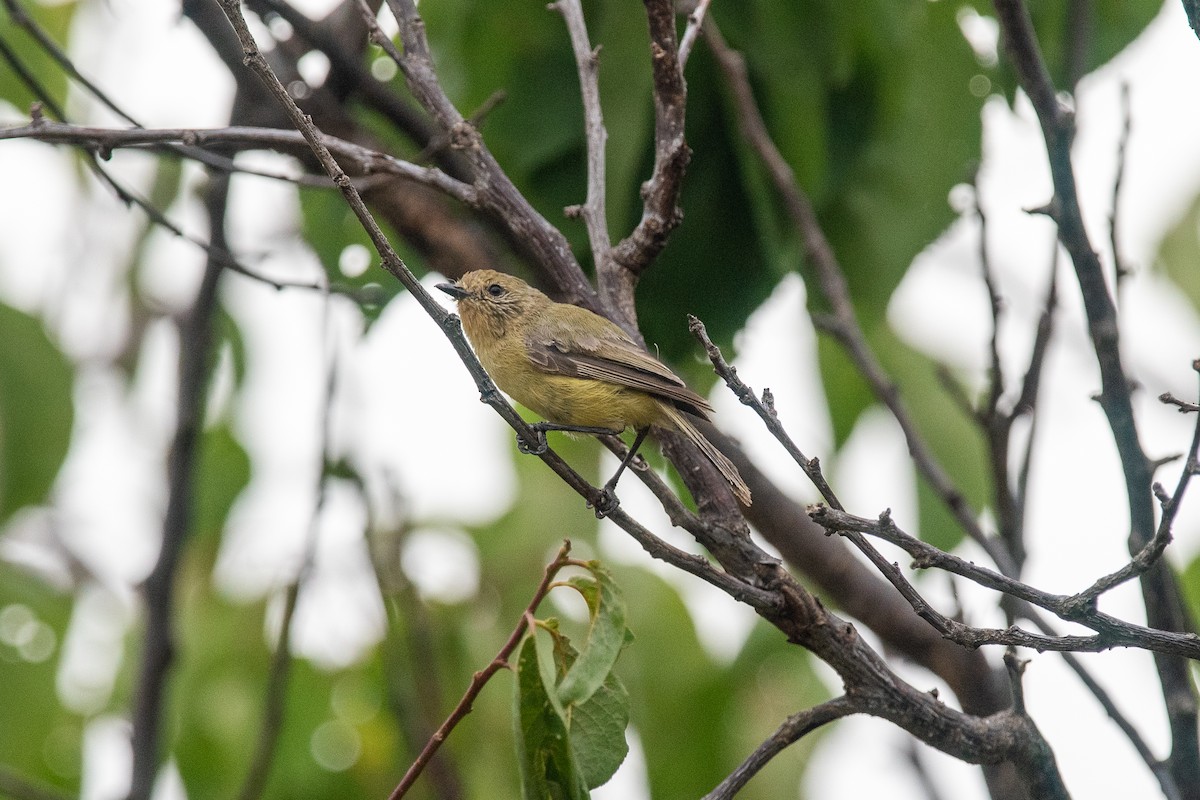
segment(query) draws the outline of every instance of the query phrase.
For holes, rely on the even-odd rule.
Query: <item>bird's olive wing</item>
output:
[[[578,325],[560,330],[549,330],[544,326],[529,332],[526,342],[528,355],[534,366],[546,373],[599,380],[636,389],[672,402],[687,412],[706,418],[713,409],[707,400],[687,387],[681,379],[662,363],[645,352],[614,325],[583,333]]]

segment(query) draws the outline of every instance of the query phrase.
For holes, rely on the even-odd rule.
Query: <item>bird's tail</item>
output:
[[[665,417],[669,420],[670,426],[682,433],[686,438],[694,444],[717,469],[727,481],[738,500],[745,506],[751,505],[751,491],[740,475],[735,465],[710,442],[693,424],[684,413],[667,403],[660,403]]]

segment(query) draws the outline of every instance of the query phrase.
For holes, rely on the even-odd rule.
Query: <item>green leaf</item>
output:
[[[1194,617],[1200,614],[1200,557],[1196,557],[1184,569],[1180,577],[1180,583],[1183,590],[1184,597]]]
[[[847,441],[862,413],[876,403],[877,399],[870,386],[848,356],[844,348],[827,335],[820,335],[817,340],[817,352],[822,382],[825,389],[834,436],[834,445],[839,448]]]
[[[4,722],[0,727],[0,756],[6,766],[31,779],[48,783],[70,793],[78,793],[82,756],[83,719],[63,708],[56,693],[55,683],[72,608],[71,596],[54,591],[39,579],[11,564],[0,560],[0,706],[3,710]]]
[[[628,692],[615,674],[610,672],[596,692],[586,701],[574,707],[571,713],[569,731],[576,762],[587,786],[594,789],[607,782],[621,765],[629,752],[625,732],[629,722],[630,704]]]
[[[621,584],[628,597],[638,600],[629,604],[630,625],[638,632],[638,644],[622,658],[622,678],[632,697],[630,712],[644,751],[651,796],[667,798],[700,797],[710,791],[745,755],[745,749],[733,759],[725,757],[731,717],[720,711],[728,701],[731,684],[726,683],[723,670],[708,657],[697,638],[693,622],[677,591],[662,579],[640,568],[621,571]]]
[[[7,10],[0,18],[0,36],[14,53],[17,60],[61,108],[64,104],[67,90],[67,79],[65,74],[44,49],[15,24]],[[65,43],[77,4],[73,2],[61,3],[33,3],[23,2],[20,7],[56,42]],[[6,61],[0,71],[0,100],[6,100],[23,112],[28,110],[33,102],[39,100]]]
[[[1195,308],[1200,309],[1200,271],[1196,267],[1200,257],[1200,198],[1197,198],[1181,218],[1164,236],[1159,246],[1157,264],[1175,284],[1189,299]]]
[[[202,442],[194,524],[196,535],[218,537],[224,526],[226,518],[236,498],[249,482],[250,474],[250,459],[242,446],[235,438],[227,425],[221,425],[205,432]]]
[[[626,612],[624,600],[610,573],[596,562],[591,562],[588,567],[594,577],[573,576],[567,583],[580,591],[589,608],[589,626],[581,651],[558,686],[556,695],[564,706],[575,705],[587,701],[609,676],[626,639]]]
[[[50,340],[38,320],[8,306],[0,304],[0,378],[0,524],[8,519],[16,509],[43,502],[67,453],[73,419],[72,383],[73,371],[70,363]]]
[[[526,800],[587,800],[589,794],[581,774],[575,765],[566,722],[558,708],[553,683],[547,685],[539,652],[548,650],[538,644],[539,636],[535,633],[526,638],[520,649],[518,657],[516,691],[514,695],[514,725],[523,796]]]
[[[303,235],[308,244],[312,247],[324,270],[331,286],[360,290],[360,296],[366,297],[369,292],[370,301],[359,303],[369,323],[374,321],[383,307],[403,290],[402,285],[381,267],[377,254],[362,225],[339,193],[327,190],[304,189],[299,192]],[[359,275],[349,276],[343,273],[340,267],[344,252],[351,246],[366,248],[370,262],[368,268]],[[422,275],[425,269],[410,247],[404,253],[406,264]]]
[[[901,388],[901,397],[933,455],[956,488],[977,511],[992,501],[990,478],[986,467],[985,442],[979,425],[951,395],[938,379],[934,362],[889,334],[888,337],[876,337],[875,347],[884,366]],[[918,492],[921,538],[943,550],[952,550],[965,534],[942,499],[936,495],[924,479],[918,479]]]
[[[628,745],[623,734],[629,723],[629,698],[626,690],[614,673],[606,672],[602,684],[583,702],[565,707],[564,716],[568,723],[572,751],[587,786],[592,789],[608,781],[619,767],[628,753]],[[553,641],[552,669],[547,670],[543,661],[543,678],[552,675],[570,674],[578,664],[580,656],[566,635],[558,631],[556,620],[550,620],[547,630]],[[595,581],[586,582],[591,595],[599,595],[599,587]],[[627,644],[632,635],[626,629],[623,638]],[[561,694],[563,685],[560,681],[557,692]],[[540,656],[548,648],[539,649]]]

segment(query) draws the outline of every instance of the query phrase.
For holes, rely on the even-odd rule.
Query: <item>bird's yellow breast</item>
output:
[[[482,364],[501,390],[548,421],[563,425],[602,427],[612,429],[641,428],[660,422],[663,413],[659,401],[644,392],[605,381],[549,374],[538,369],[529,359],[521,330],[496,330],[485,315],[460,307],[464,329]]]

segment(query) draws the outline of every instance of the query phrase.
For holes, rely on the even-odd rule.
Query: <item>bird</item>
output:
[[[696,427],[692,419],[708,419],[713,409],[707,400],[692,390],[663,363],[645,351],[620,326],[588,309],[555,301],[517,277],[489,269],[469,271],[455,282],[438,283],[436,287],[455,299],[465,334],[481,363],[499,388],[546,421],[532,425],[544,444],[546,430],[616,435],[632,427],[636,433],[634,443],[611,479],[604,485],[603,496],[615,504],[615,484],[653,426],[678,432],[694,444],[727,480],[736,498],[745,506],[751,505],[751,492],[735,466]]]

